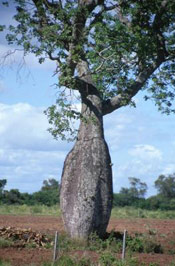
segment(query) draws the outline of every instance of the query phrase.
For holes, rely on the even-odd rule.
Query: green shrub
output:
[[[149,237],[142,235],[144,236],[137,236],[133,238],[132,238],[128,236],[127,239],[126,243],[127,245],[127,249],[133,252],[137,252],[142,253],[142,252],[147,253],[157,253],[161,254],[163,253],[163,249],[161,245],[154,242],[151,238],[147,238]]]
[[[140,253],[144,251],[144,244],[142,239],[138,237],[133,238],[127,237],[127,242],[126,240],[127,248],[127,249],[131,250],[133,252],[140,252]]]
[[[11,266],[11,263],[9,261],[5,261],[0,258],[0,266]]]
[[[10,247],[14,245],[14,242],[13,241],[2,238],[0,238],[0,248],[6,248]]]
[[[103,253],[100,257],[99,261],[101,266],[110,266],[114,265],[114,262],[116,266],[117,264],[118,263],[116,258],[110,253]]]

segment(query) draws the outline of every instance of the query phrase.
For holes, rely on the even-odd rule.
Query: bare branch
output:
[[[50,60],[57,61],[60,65],[61,63],[61,62],[59,57],[53,56],[51,52],[47,52],[49,56]]]
[[[94,70],[92,74],[98,73],[103,66],[106,60],[103,60],[99,66]]]

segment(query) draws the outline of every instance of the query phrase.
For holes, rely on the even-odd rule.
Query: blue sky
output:
[[[19,65],[22,59],[22,53],[18,51],[15,55],[7,60],[5,65],[1,66],[0,75],[0,179],[7,178],[7,189],[17,188],[22,192],[33,192],[39,190],[44,179],[53,178],[60,180],[64,160],[66,155],[72,147],[73,143],[67,143],[60,140],[57,141],[46,131],[49,126],[46,116],[42,113],[47,107],[55,102],[57,92],[52,85],[57,81],[57,77],[53,77],[53,73],[55,66],[53,62],[49,61],[42,65],[38,64],[36,58],[32,55],[28,55],[25,59],[25,64],[19,72]],[[143,93],[139,93],[135,99],[138,108],[125,107],[105,117],[104,121],[105,129],[105,136],[108,143],[113,164],[113,175],[114,191],[118,192],[120,188],[128,186],[128,177],[136,177],[147,183],[149,188],[147,196],[155,194],[154,182],[160,174],[170,174],[175,172],[175,136],[174,132],[175,124],[175,119],[173,115],[168,116],[160,114],[155,107],[153,102],[145,102],[143,99]],[[8,47],[4,39],[4,35],[0,34],[0,58],[12,47]],[[11,16],[0,8],[0,18],[5,22]]]

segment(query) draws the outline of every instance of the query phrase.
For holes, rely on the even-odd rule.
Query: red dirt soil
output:
[[[136,233],[144,233],[150,235],[154,235],[156,242],[161,244],[164,250],[164,254],[149,254],[137,253],[133,255],[138,258],[140,262],[145,262],[147,266],[151,262],[155,262],[162,266],[169,266],[173,261],[175,264],[175,220],[142,219],[116,219],[112,218],[109,223],[108,230],[109,231],[113,230],[118,232],[122,232],[126,229],[129,235],[133,235]],[[64,232],[63,224],[61,218],[46,216],[20,216],[4,215],[0,215],[0,227],[7,227],[7,226],[20,228],[22,229],[26,228],[30,228],[35,231],[38,232],[51,235],[54,235],[55,231],[58,231],[59,233]],[[9,260],[13,266],[18,266],[31,265],[33,262],[33,265],[42,265],[42,262],[52,260],[53,253],[51,249],[31,249],[23,248],[25,249],[13,248],[0,248],[0,258],[4,260]],[[92,257],[96,258],[95,252],[83,251],[76,251],[75,255]]]

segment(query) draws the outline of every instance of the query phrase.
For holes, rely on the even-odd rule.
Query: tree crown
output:
[[[125,105],[133,104],[132,99],[140,90],[145,90],[145,100],[150,99],[154,99],[159,110],[166,113],[175,112],[172,106],[172,101],[174,100],[175,72],[175,40],[174,36],[175,26],[175,2],[166,0],[144,0],[140,1],[132,0],[109,1],[101,0],[78,0],[74,1],[68,0],[61,0],[57,1],[49,0],[13,0],[16,9],[16,13],[13,17],[17,23],[15,26],[11,25],[8,28],[9,32],[6,37],[9,44],[14,44],[23,48],[24,54],[33,53],[37,56],[40,63],[43,63],[47,57],[56,62],[57,66],[54,72],[59,76],[58,87],[60,92],[56,104],[49,108],[46,113],[49,115],[49,121],[55,128],[51,130],[54,136],[60,135],[64,138],[64,130],[68,131],[73,134],[72,128],[70,126],[70,120],[81,118],[80,113],[72,108],[72,103],[67,100],[66,88],[72,91],[78,90],[82,94],[86,84],[90,84],[95,87],[98,91],[103,102],[103,114],[105,115]],[[5,26],[1,26],[2,31]],[[4,3],[8,5],[8,1]]]
[[[162,175],[161,174],[155,182],[155,186],[158,191],[162,197],[168,198],[170,199],[175,197],[175,172],[174,174],[166,175],[168,176]]]

